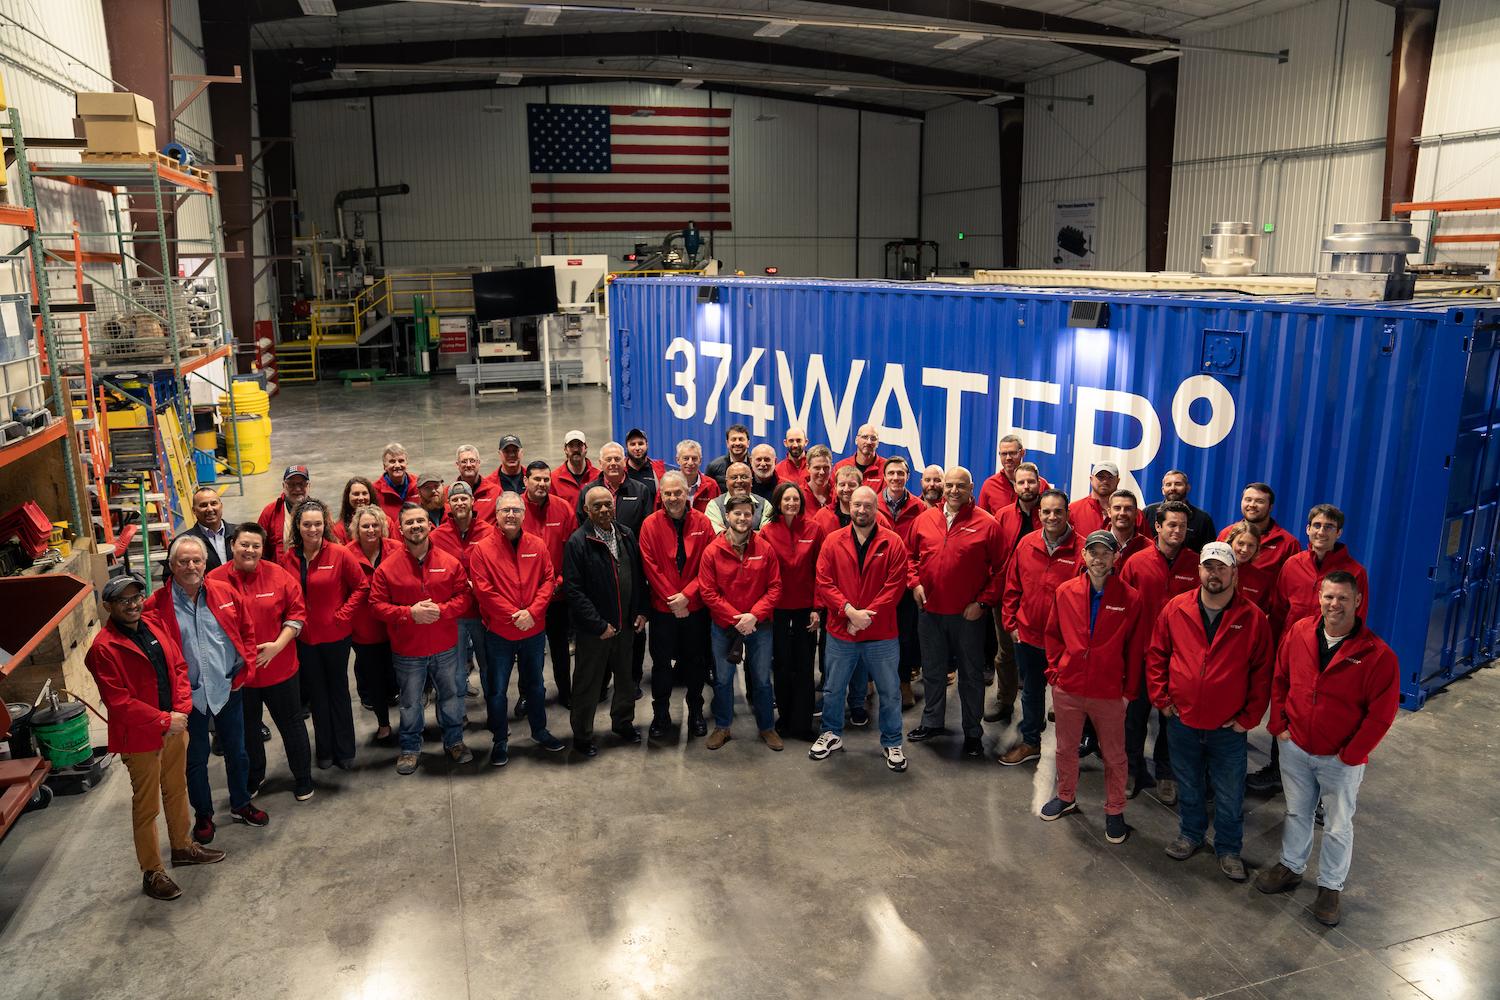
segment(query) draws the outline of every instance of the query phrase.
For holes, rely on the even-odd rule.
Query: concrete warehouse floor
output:
[[[897,996],[905,998],[1486,998],[1500,997],[1500,884],[1495,877],[1500,791],[1494,778],[1500,679],[1490,670],[1456,685],[1416,715],[1403,715],[1372,761],[1361,796],[1356,857],[1339,929],[1325,930],[1310,919],[1311,879],[1292,896],[1268,897],[1219,876],[1210,852],[1178,864],[1161,851],[1176,831],[1176,814],[1144,795],[1127,808],[1134,836],[1118,848],[1102,839],[1102,773],[1096,760],[1081,782],[1083,815],[1044,825],[1033,812],[1050,791],[1050,745],[1039,772],[959,759],[957,743],[914,747],[906,775],[886,771],[872,730],[852,730],[846,754],[813,764],[800,743],[768,753],[741,706],[733,743],[711,755],[695,740],[623,749],[604,732],[597,760],[538,752],[516,723],[509,767],[447,767],[431,740],[417,776],[397,777],[393,749],[371,746],[372,721],[356,707],[362,747],[355,772],[316,772],[317,798],[296,804],[279,746],[270,746],[266,830],[224,823],[215,844],[231,852],[223,865],[178,871],[185,895],[173,904],[143,898],[129,838],[129,779],[119,767],[100,788],[23,818],[0,847],[0,997],[548,998]],[[580,425],[596,450],[606,439],[608,396],[594,389],[478,401],[444,381],[428,387],[290,389],[274,402],[274,463],[309,463],[316,495],[333,502],[348,474],[378,472],[381,446],[394,437],[411,450],[414,469],[438,468],[451,479],[453,447],[466,440],[480,445],[489,471],[501,432],[519,432],[529,457],[556,458],[564,431]],[[1259,867],[1277,860],[1282,802],[1247,801],[1246,862]],[[229,517],[251,518],[279,487],[275,473],[247,482],[247,497],[226,500]],[[481,702],[470,699],[472,745],[484,749]],[[552,708],[552,731],[567,735],[566,714]],[[992,726],[987,742],[1014,738]],[[222,767],[210,768],[222,798]]]

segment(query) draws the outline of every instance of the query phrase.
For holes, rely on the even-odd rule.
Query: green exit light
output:
[[[964,240],[966,234],[962,231],[957,232],[957,239],[960,241]]]
[[[1267,234],[1275,233],[1275,224],[1271,222],[1263,223],[1263,232]]]

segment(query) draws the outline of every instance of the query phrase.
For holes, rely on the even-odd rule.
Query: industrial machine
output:
[[[884,277],[891,280],[922,280],[937,271],[939,264],[939,243],[932,241],[909,237],[887,242],[884,246]]]

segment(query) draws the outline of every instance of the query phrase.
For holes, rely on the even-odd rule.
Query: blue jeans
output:
[[[1207,831],[1206,790],[1210,784],[1214,793],[1214,849],[1219,856],[1240,854],[1243,834],[1242,808],[1247,767],[1247,736],[1230,728],[1206,730],[1189,727],[1174,715],[1168,721],[1168,734],[1173,774],[1178,783],[1179,835],[1197,844],[1204,843]]]
[[[546,636],[544,632],[519,640],[511,640],[484,630],[484,660],[481,672],[481,679],[487,711],[487,724],[496,746],[506,746],[508,738],[508,708],[507,697],[512,669],[519,660],[519,695],[526,703],[532,738],[540,739],[548,734],[546,717],[543,669]]]
[[[251,800],[247,785],[249,766],[244,734],[244,715],[241,690],[232,690],[225,704],[212,718],[223,754],[231,807],[237,809],[249,804]],[[188,723],[189,743],[187,753],[186,776],[189,798],[196,815],[210,817],[214,814],[213,796],[207,771],[212,739],[209,727],[210,715],[195,708],[189,714]]]
[[[467,674],[471,661],[482,670],[487,656],[485,642],[486,631],[481,618],[463,619],[457,620],[458,632],[458,643],[456,647],[459,659],[459,677],[465,681],[464,687],[467,691]]]
[[[1280,863],[1299,875],[1304,872],[1312,850],[1315,812],[1320,799],[1325,807],[1325,823],[1318,863],[1318,886],[1342,891],[1351,862],[1354,836],[1353,825],[1357,794],[1366,765],[1351,766],[1344,764],[1336,755],[1316,756],[1308,754],[1290,740],[1280,741],[1280,767],[1286,807]]]
[[[772,629],[767,625],[761,625],[749,635],[743,637],[743,663],[746,669],[747,691],[758,730],[763,732],[774,728],[774,701],[772,681]],[[712,624],[711,646],[715,664],[715,673],[711,709],[716,728],[729,729],[733,721],[735,665],[728,662],[726,656],[734,631]]]
[[[427,681],[431,680],[436,691],[436,706],[438,722],[443,731],[443,746],[447,748],[463,743],[464,688],[457,648],[432,655],[417,657],[393,656],[400,696],[399,744],[402,753],[421,753],[424,718],[424,692]]]
[[[1046,727],[1046,657],[1044,649],[1017,640],[1014,645],[1014,654],[1021,687],[1021,716],[1019,731],[1022,743],[1035,747],[1040,747],[1042,734]]]
[[[825,653],[828,692],[837,692],[845,689],[853,675],[862,667],[874,681],[877,693],[880,742],[883,748],[900,746],[902,741],[902,723],[899,676],[900,648],[898,639],[863,641],[845,641],[829,633]],[[842,737],[845,707],[837,697],[825,698],[822,720],[822,730]]]

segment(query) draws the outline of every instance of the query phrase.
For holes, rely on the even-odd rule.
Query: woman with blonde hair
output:
[[[366,592],[356,609],[352,622],[352,639],[356,688],[362,705],[375,716],[377,722],[376,741],[388,741],[393,735],[390,719],[390,704],[397,691],[391,651],[385,624],[373,612]],[[402,550],[401,540],[390,537],[389,522],[381,508],[372,504],[355,509],[350,522],[351,537],[346,546],[356,559],[367,581],[384,559]]]

